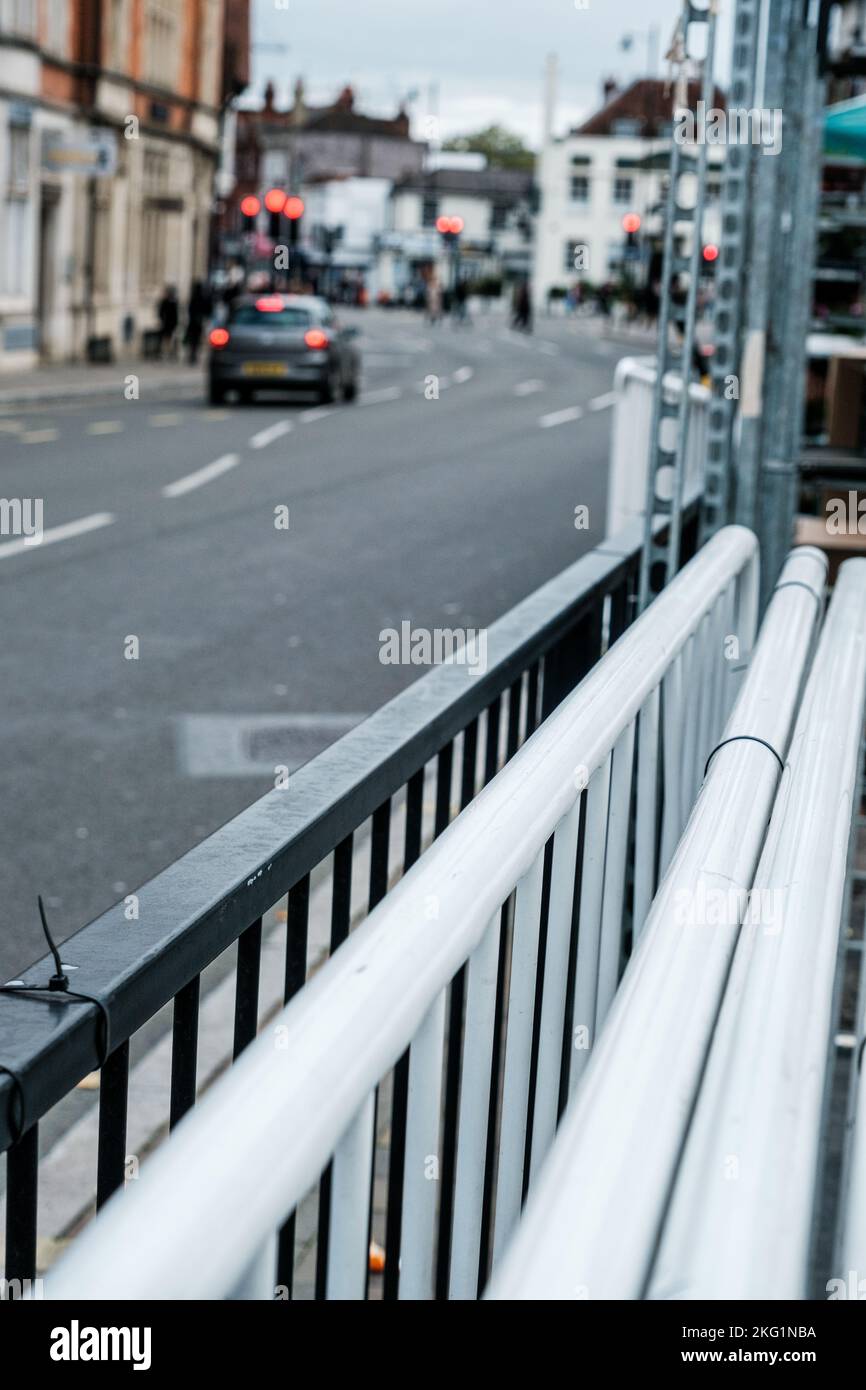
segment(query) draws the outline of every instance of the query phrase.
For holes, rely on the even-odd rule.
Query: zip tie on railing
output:
[[[777,751],[770,743],[759,737],[746,734],[739,734],[725,739],[718,743],[708,756],[704,770],[704,777],[706,777],[712,759],[720,749],[728,744],[738,741],[753,741],[767,748],[776,758],[783,773],[784,773],[784,763]]]
[[[91,1003],[99,1010],[102,1026],[99,1033],[98,1042],[99,1059],[97,1069],[101,1070],[109,1055],[110,1018],[104,1002],[96,996],[70,990],[68,978],[63,969],[61,958],[48,926],[42,898],[39,894],[37,899],[43,931],[55,964],[55,972],[46,985],[28,984],[8,984],[0,986],[0,994],[8,994],[44,1003],[48,1002]],[[10,1127],[13,1137],[13,1142],[17,1143],[26,1131],[26,1094],[20,1077],[10,1066],[0,1063],[0,1072],[11,1077],[20,1112],[20,1124],[14,1124],[14,1102],[10,1109]]]
[[[820,606],[823,601],[823,596],[817,593],[810,585],[803,581],[797,580],[789,580],[776,585],[773,592],[775,593],[786,587],[801,587],[807,590],[816,600]]]

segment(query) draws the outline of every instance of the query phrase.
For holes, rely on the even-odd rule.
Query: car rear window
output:
[[[292,328],[305,328],[313,321],[309,311],[295,307],[284,307],[279,310],[260,310],[254,305],[242,305],[235,308],[230,321],[235,325],[252,325]]]

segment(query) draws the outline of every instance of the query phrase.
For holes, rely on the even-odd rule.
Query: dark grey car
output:
[[[323,403],[341,396],[345,401],[356,398],[360,371],[360,357],[355,341],[358,329],[342,326],[327,301],[319,297],[289,294],[264,294],[239,297],[231,306],[227,320],[211,330],[208,369],[210,403],[220,403],[228,390],[237,391],[242,399],[250,399],[256,390],[312,390]]]

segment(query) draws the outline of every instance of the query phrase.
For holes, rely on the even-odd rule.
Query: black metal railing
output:
[[[267,794],[140,889],[134,933],[119,904],[73,935],[62,947],[63,963],[75,967],[70,996],[44,990],[56,964],[48,955],[20,975],[32,993],[0,993],[0,1153],[7,1152],[6,1280],[19,1281],[35,1278],[40,1120],[91,1072],[101,1070],[95,1203],[101,1205],[124,1183],[130,1039],[164,1007],[173,1005],[172,1061],[167,1123],[173,1128],[195,1102],[200,974],[224,952],[237,944],[233,1058],[256,1036],[263,915],[287,898],[284,997],[286,1002],[305,984],[312,873],[330,862],[331,896],[330,953],[350,934],[354,840],[370,822],[369,911],[421,854],[425,783],[435,781],[434,837],[444,831],[455,809],[450,789],[457,776],[461,810],[573,688],[633,619],[643,536],[637,522],[578,561],[511,610],[488,629],[486,671],[471,677],[457,664],[438,666],[294,774],[287,789]],[[408,1070],[404,1057],[392,1077],[386,1247],[398,1250]],[[455,984],[449,1007],[450,1038],[444,1113],[446,1155],[454,1150],[447,1133],[456,1126],[462,983]],[[295,1243],[294,1214],[280,1232],[277,1279],[291,1294]],[[398,798],[404,800],[403,863],[389,864],[392,812]],[[680,563],[695,553],[698,503],[693,499],[685,509]],[[319,1200],[317,1294],[324,1292],[328,1202]],[[440,1229],[450,1231],[449,1180],[445,1173]],[[396,1297],[397,1266],[386,1265],[382,1293]],[[447,1237],[440,1262],[440,1297],[447,1284]],[[82,1209],[93,1195],[82,1192]]]

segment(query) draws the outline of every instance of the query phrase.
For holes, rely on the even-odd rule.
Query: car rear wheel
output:
[[[349,402],[356,400],[358,393],[358,381],[356,377],[351,377],[344,384],[342,393],[344,401]]]
[[[338,385],[338,377],[332,370],[319,388],[318,397],[321,404],[329,404],[334,401],[337,393]]]
[[[209,385],[208,396],[209,403],[212,405],[218,405],[223,403],[225,398],[223,389],[211,381]]]

